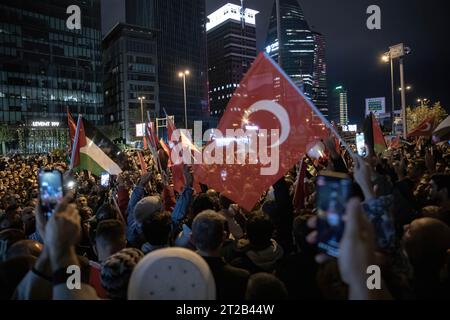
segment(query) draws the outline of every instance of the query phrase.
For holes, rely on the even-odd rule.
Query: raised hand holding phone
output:
[[[40,210],[44,215],[47,221],[54,213],[59,202],[63,199],[64,195],[63,181],[63,177],[61,172],[57,170],[45,170],[41,169],[39,172],[39,198]]]
[[[317,241],[319,250],[330,256],[337,257],[339,254],[339,243],[344,231],[344,225],[343,218],[347,202],[351,196],[352,182],[350,178],[345,174],[327,171],[320,174],[317,179],[317,206],[318,210],[317,223]]]

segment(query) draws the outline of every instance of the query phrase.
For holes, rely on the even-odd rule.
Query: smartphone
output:
[[[101,175],[101,186],[106,187],[108,187],[110,182],[110,174],[106,173]]]
[[[358,155],[362,157],[366,157],[367,155],[367,148],[365,142],[364,133],[360,133],[356,134],[356,146]]]
[[[39,181],[40,203],[40,208],[44,215],[47,220],[54,214],[57,204],[62,200],[64,196],[63,185],[63,177],[61,172],[57,170],[46,170],[40,169],[38,177]]]
[[[318,242],[318,247],[321,252],[325,252],[328,256],[338,257],[339,243],[344,231],[344,225],[343,216],[345,212],[346,205],[351,196],[352,190],[352,181],[348,175],[341,173],[327,171],[321,173],[317,178],[317,198],[318,218],[317,222]]]

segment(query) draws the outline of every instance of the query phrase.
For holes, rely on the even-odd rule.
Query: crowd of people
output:
[[[102,186],[99,178],[86,171],[76,172],[69,171],[65,153],[34,156],[18,155],[0,158],[0,299],[202,299],[206,300],[363,299],[450,299],[450,149],[448,144],[434,145],[427,143],[404,145],[382,154],[359,158],[337,150],[332,139],[324,143],[328,149],[326,159],[317,160],[305,157],[308,168],[303,182],[298,179],[299,169],[294,168],[267,191],[252,211],[247,212],[217,191],[202,186],[202,192],[194,192],[193,169],[185,165],[183,171],[185,184],[180,193],[174,191],[169,173],[161,173],[149,152],[145,157],[149,172],[141,172],[134,150],[127,153],[128,163],[122,174],[112,179],[108,186]],[[337,259],[325,255],[317,249],[317,174],[325,169],[345,173],[352,177],[353,196],[346,205],[345,224]],[[56,169],[64,173],[64,181],[74,181],[52,217],[46,219],[40,209],[37,175],[40,168]],[[368,268],[374,265],[381,269],[381,285],[374,289],[367,286]],[[70,265],[81,269],[81,283],[70,286]],[[299,183],[304,183],[304,197],[300,206],[293,199]]]

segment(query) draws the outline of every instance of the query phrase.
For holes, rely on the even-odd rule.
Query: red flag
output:
[[[77,125],[73,118],[72,117],[69,111],[67,110],[68,123],[70,139],[71,139],[70,144],[70,148],[71,150],[74,142],[74,141],[76,130]]]
[[[296,184],[296,188],[294,194],[293,201],[293,205],[295,209],[304,209],[305,207],[305,192],[304,181],[306,173],[307,166],[303,159],[300,164],[299,174],[298,175]]]
[[[382,131],[378,122],[373,114],[372,115],[372,128],[373,132],[374,150],[377,154],[381,153],[387,149],[386,141],[385,140]]]
[[[417,127],[407,134],[407,138],[412,137],[427,136],[431,136],[433,132],[434,128],[434,117],[429,117],[420,123]]]
[[[167,124],[169,147],[168,145],[169,153],[168,151],[169,157],[169,166],[172,173],[172,181],[174,186],[174,190],[179,193],[183,190],[185,183],[184,175],[183,170],[183,164],[178,164],[174,165],[171,161],[171,153],[175,143],[171,140],[173,134],[177,129],[171,118],[167,117]],[[183,143],[181,136],[179,143]]]
[[[167,145],[164,141],[165,140],[160,139],[160,144],[162,148],[167,154],[168,155],[170,155],[170,151],[168,146]],[[170,163],[170,159],[169,157],[169,161]]]
[[[185,182],[182,163],[176,164],[172,163],[171,158],[172,152],[176,144],[179,143],[185,148],[191,152],[190,157],[193,160],[195,152],[196,153],[201,155],[201,151],[193,144],[192,139],[189,133],[190,132],[182,131],[179,132],[180,136],[178,141],[172,141],[172,135],[177,129],[171,118],[167,117],[167,126],[169,142],[168,146],[162,141],[161,145],[164,150],[167,148],[169,156],[169,166],[172,173],[172,181],[174,186],[174,190],[179,193],[184,189]],[[201,190],[196,177],[196,171],[194,168],[194,183],[193,187],[195,192],[201,192]]]
[[[144,134],[143,141],[143,150],[147,150],[148,149],[148,145],[146,136]]]
[[[144,158],[141,152],[138,151],[137,153],[140,165],[141,171],[142,175],[143,174],[147,173],[148,169],[147,168],[147,164],[145,163]]]
[[[397,149],[401,147],[401,141],[399,136],[397,136],[392,138],[389,146],[390,149]]]
[[[84,125],[83,121],[79,118],[80,125],[78,129],[78,134],[77,131],[77,125],[69,112],[68,112],[68,122],[69,132],[71,140],[71,148],[70,153],[73,158],[71,161],[71,167],[72,169],[80,165],[80,148],[87,145],[85,132]],[[75,150],[72,149],[75,148]]]
[[[198,165],[196,173],[202,183],[221,192],[225,196],[237,203],[245,209],[251,211],[263,193],[289,170],[320,140],[329,136],[325,125],[331,126],[324,117],[311,102],[268,55],[260,53],[234,93],[218,126],[218,131],[225,136],[227,128],[232,130],[241,129],[248,132],[252,130],[258,133],[247,140],[239,138],[217,138],[204,148],[203,157],[209,154],[218,156],[221,149],[225,158],[236,161],[239,157],[236,144],[247,144],[254,155],[257,150],[256,164],[247,153],[244,164],[228,164],[227,160],[220,163]]]

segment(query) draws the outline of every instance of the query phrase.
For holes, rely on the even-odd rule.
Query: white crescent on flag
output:
[[[286,110],[278,103],[271,100],[260,100],[251,105],[249,109],[245,112],[247,120],[250,115],[259,111],[266,111],[273,114],[277,119],[280,123],[281,130],[280,135],[278,141],[274,142],[270,147],[273,148],[280,145],[284,143],[288,137],[291,129],[289,116]]]

